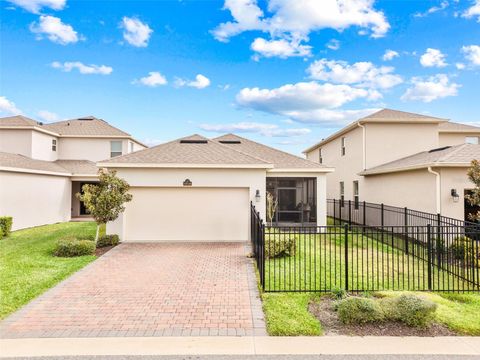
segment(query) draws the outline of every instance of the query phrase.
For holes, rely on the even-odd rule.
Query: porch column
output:
[[[317,200],[316,198],[317,206],[317,226],[325,226],[327,223],[327,205],[326,182],[326,174],[320,174],[316,176],[316,184]]]

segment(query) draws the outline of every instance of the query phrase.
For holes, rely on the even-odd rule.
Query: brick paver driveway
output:
[[[33,301],[21,310],[0,323],[1,338],[28,337],[144,336],[213,335],[265,335],[265,329],[251,260],[246,257],[246,244],[233,243],[130,243],[120,245],[57,286]]]

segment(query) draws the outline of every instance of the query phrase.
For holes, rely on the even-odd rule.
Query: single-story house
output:
[[[279,201],[273,223],[294,226],[303,225],[326,225],[326,175],[332,168],[290,154],[231,134],[213,139],[195,135],[176,140],[150,148],[97,163],[97,167],[117,170],[118,176],[130,183],[133,200],[126,204],[126,210],[117,220],[107,225],[107,233],[117,233],[123,241],[247,241],[250,236],[250,202],[254,204],[262,218],[266,220],[266,192],[272,192]]]

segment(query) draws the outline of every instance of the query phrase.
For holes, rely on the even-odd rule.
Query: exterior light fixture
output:
[[[187,178],[183,183],[183,186],[192,186],[192,182],[191,180]]]
[[[260,190],[257,189],[255,194],[255,198],[256,202],[260,202],[261,198]]]
[[[459,200],[459,194],[458,194],[456,189],[451,189],[451,195],[453,199],[454,202],[458,202]]]

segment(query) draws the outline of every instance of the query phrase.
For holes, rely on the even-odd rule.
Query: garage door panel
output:
[[[133,196],[133,200],[126,205],[125,220],[125,241],[244,241],[248,240],[249,204],[249,194],[247,188],[132,188],[130,192]]]

